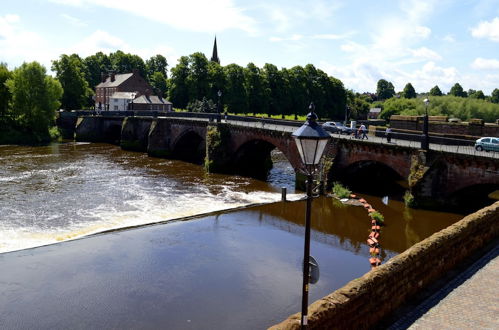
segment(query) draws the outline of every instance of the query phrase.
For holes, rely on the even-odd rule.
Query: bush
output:
[[[403,198],[404,198],[404,202],[406,206],[411,207],[415,205],[415,202],[414,197],[410,191],[408,190],[407,190],[404,195]]]
[[[351,191],[338,182],[335,182],[334,181],[332,190],[333,194],[339,198],[349,198],[351,193]]]
[[[384,223],[384,217],[380,212],[376,211],[375,211],[371,213],[370,214],[371,218],[375,220],[379,223]]]

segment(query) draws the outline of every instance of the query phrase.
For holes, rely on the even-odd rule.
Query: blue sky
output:
[[[310,63],[344,82],[345,87],[360,92],[375,91],[377,81],[382,78],[391,81],[398,92],[410,81],[418,92],[426,92],[437,83],[445,94],[457,81],[466,89],[481,89],[488,95],[499,86],[499,0],[409,0],[401,1],[337,0],[283,1],[261,0],[243,1],[235,0],[183,1],[125,0],[2,0],[0,11],[0,62],[6,62],[11,69],[25,62],[37,60],[50,69],[50,63],[61,54],[77,53],[83,57],[102,51],[108,53],[119,49],[141,56],[144,60],[155,54],[161,54],[168,58],[170,68],[176,64],[178,57],[200,51],[211,57],[213,38],[217,36],[219,56],[223,66],[234,62],[245,67],[250,61],[261,67],[266,63],[288,68]]]

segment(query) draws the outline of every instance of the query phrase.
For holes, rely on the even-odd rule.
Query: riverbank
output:
[[[42,134],[32,132],[28,132],[16,129],[12,127],[4,126],[0,126],[0,145],[41,145],[50,143],[59,140],[61,135],[58,128],[54,126],[55,127],[50,128],[46,133]]]

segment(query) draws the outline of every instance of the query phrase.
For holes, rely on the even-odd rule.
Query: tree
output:
[[[161,72],[154,72],[150,78],[150,84],[153,89],[155,94],[159,96],[163,97],[166,95],[167,89],[167,80],[163,73]]]
[[[240,66],[236,64],[231,64],[224,67],[225,72],[227,81],[226,87],[226,91],[224,94],[225,105],[227,103],[228,111],[234,113],[247,113],[248,111],[247,95],[245,85],[244,69]]]
[[[264,113],[266,109],[266,103],[264,87],[264,83],[261,71],[255,64],[249,63],[244,71],[245,79],[245,87],[247,92],[248,100],[248,105],[249,109],[254,115],[257,113]]]
[[[151,78],[155,72],[159,72],[163,74],[166,79],[167,75],[167,70],[168,64],[166,59],[163,55],[158,54],[154,56],[153,56],[145,62],[147,74],[147,76],[150,80]]]
[[[307,76],[305,71],[303,67],[299,66],[295,66],[289,70],[288,69],[289,75],[288,81],[289,83],[289,92],[293,106],[292,112],[295,116],[295,120],[297,117],[297,115],[305,114],[308,108],[310,101],[307,91],[306,85],[307,83]]]
[[[438,86],[439,85],[436,85],[430,90],[429,95],[432,96],[442,96],[443,94]]]
[[[11,95],[5,83],[10,77],[11,79],[11,72],[7,69],[7,64],[3,63],[0,63],[0,124],[4,119],[5,115],[7,114],[8,106],[11,96]]]
[[[378,99],[383,100],[389,99],[395,95],[395,92],[393,84],[384,79],[380,79],[377,83],[377,90],[376,94]]]
[[[12,72],[12,77],[6,81],[6,85],[12,95],[11,110],[12,116],[17,126],[24,131],[32,133],[41,138],[48,136],[48,129],[54,124],[55,112],[60,106],[59,100],[63,94],[63,90],[59,81],[46,74],[46,70],[43,66],[36,62],[24,63]]]
[[[85,67],[85,77],[89,86],[93,89],[101,82],[101,74],[106,73],[111,70],[111,63],[109,57],[105,54],[101,52],[97,52],[95,55],[91,55],[87,57],[82,61]]]
[[[402,97],[410,99],[412,98],[416,98],[417,95],[415,90],[411,83],[407,83],[403,90],[402,95]]]
[[[467,95],[468,93],[468,97],[477,99],[481,99],[483,100],[485,99],[485,95],[484,95],[483,91],[480,90],[476,91],[478,90],[469,89]]]
[[[465,91],[463,90],[462,86],[458,83],[457,83],[453,85],[449,92],[449,95],[452,95],[460,97],[466,97],[467,95]]]
[[[189,72],[187,80],[189,89],[189,101],[200,100],[208,95],[209,90],[208,71],[208,61],[206,57],[203,53],[197,52],[189,55]]]
[[[111,63],[111,69],[115,71],[117,74],[129,73],[136,69],[142,77],[147,78],[146,66],[143,60],[139,56],[128,53],[124,53],[123,51],[119,50],[114,53],[109,54],[109,58]]]
[[[218,91],[223,92],[221,97],[220,102],[223,103],[223,99],[225,92],[226,81],[225,72],[223,68],[219,63],[212,61],[208,62],[208,72],[209,90],[208,99],[215,100],[218,102]],[[223,106],[221,105],[221,106],[223,110]]]
[[[262,73],[264,78],[266,91],[267,96],[268,94],[269,104],[267,113],[269,116],[273,114],[281,114],[283,109],[286,102],[285,97],[285,92],[286,84],[282,75],[282,74],[275,65],[266,63],[262,69]]]
[[[169,92],[171,102],[178,108],[185,109],[189,101],[189,90],[187,82],[189,74],[189,59],[186,55],[179,58],[178,63],[171,71],[170,86]]]
[[[80,109],[89,104],[90,96],[92,93],[85,78],[84,72],[85,68],[81,58],[76,54],[69,55],[62,54],[59,60],[52,61],[52,70],[56,72],[56,76],[60,83],[64,91],[61,101],[62,108],[71,110],[76,109]]]
[[[499,103],[499,90],[497,87],[496,90],[495,88],[491,94],[491,98],[490,99],[492,103]]]
[[[370,102],[369,104],[370,97],[364,94],[355,93],[351,90],[345,91],[347,101],[347,105],[349,109],[348,117],[354,119],[366,119],[369,112],[370,106]]]

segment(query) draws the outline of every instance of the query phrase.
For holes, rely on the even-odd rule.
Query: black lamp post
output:
[[[322,129],[321,125],[317,124],[317,116],[314,112],[315,107],[312,102],[309,107],[310,112],[307,116],[307,121],[291,135],[294,137],[302,161],[304,166],[304,170],[307,177],[306,185],[307,199],[305,229],[304,255],[303,270],[302,305],[301,329],[307,329],[308,300],[310,261],[310,242],[311,220],[312,192],[312,185],[313,175],[325,149],[327,143],[331,135]]]
[[[217,110],[218,116],[217,121],[220,122],[221,120],[221,101],[222,91],[220,90],[219,89],[217,93],[218,97]]]
[[[428,133],[429,127],[428,107],[430,100],[427,98],[423,101],[425,105],[425,112],[423,124],[423,134],[421,144],[421,149],[425,150],[429,150],[429,131]]]
[[[347,106],[345,108],[345,120],[344,124],[346,127],[348,120],[348,115],[350,111],[350,107],[348,106]]]

